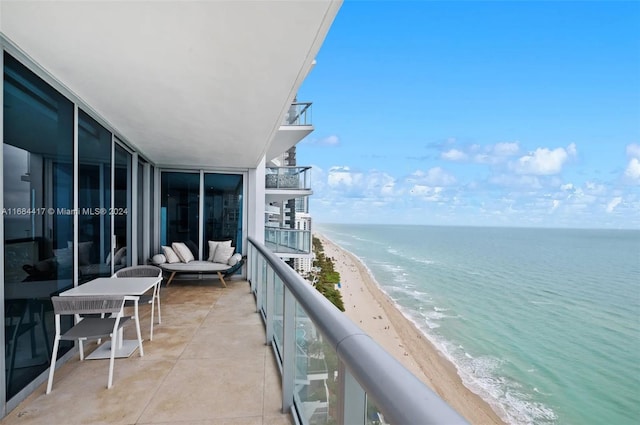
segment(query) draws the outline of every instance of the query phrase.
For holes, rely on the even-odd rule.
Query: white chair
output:
[[[55,316],[55,335],[47,388],[46,393],[50,394],[52,387],[58,348],[60,340],[67,340],[71,341],[78,340],[80,348],[80,361],[84,360],[83,340],[90,340],[111,337],[111,343],[109,372],[107,388],[111,388],[113,379],[113,373],[115,354],[118,345],[118,333],[130,317],[123,317],[123,313],[125,300],[135,299],[136,297],[120,295],[118,296],[55,296],[51,297]],[[76,324],[64,333],[61,332],[61,323],[60,317],[64,315],[74,315],[76,319]],[[136,316],[136,326],[140,353],[142,356],[142,341],[139,324]],[[100,317],[81,317],[84,315],[100,315]]]
[[[131,266],[118,270],[112,277],[116,278],[133,277],[162,277],[162,271],[159,267],[148,265],[141,265],[137,266]],[[152,294],[146,294],[139,297],[139,303],[146,303],[151,304],[151,314],[150,337],[150,342],[153,338],[153,335],[155,307],[157,303],[158,324],[161,324],[160,290],[162,280],[159,280],[158,284],[153,287]],[[129,306],[134,305],[130,302],[126,302],[124,306]]]

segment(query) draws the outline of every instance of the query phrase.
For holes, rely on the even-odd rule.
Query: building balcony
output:
[[[290,106],[286,113],[280,126],[270,146],[266,156],[267,160],[273,159],[280,154],[295,145],[314,130],[311,113],[312,109],[312,102],[293,102]]]
[[[298,190],[310,190],[310,174],[311,166],[306,166],[302,167],[296,166],[288,166],[283,167],[267,167],[266,172],[266,181],[265,185],[266,189],[276,189],[289,190],[293,189]]]
[[[265,229],[265,245],[273,252],[277,255],[284,256],[291,258],[299,257],[303,257],[311,255],[311,231],[267,226]]]
[[[312,103],[310,102],[295,102],[291,104],[291,105],[286,115],[284,120],[283,125],[298,126],[312,126],[312,107],[311,109]]]
[[[311,166],[286,166],[284,167],[267,167],[265,179],[265,194],[267,203],[276,202],[283,202],[287,200],[312,195],[310,183]]]

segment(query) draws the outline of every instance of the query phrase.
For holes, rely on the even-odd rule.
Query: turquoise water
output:
[[[535,229],[332,224],[316,226],[318,231],[362,260],[385,292],[393,298],[401,309],[457,367],[465,385],[488,401],[509,424],[606,424],[619,425],[640,423],[640,231],[620,230]]]

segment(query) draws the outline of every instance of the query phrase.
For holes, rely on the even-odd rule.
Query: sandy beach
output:
[[[443,356],[401,312],[395,307],[393,302],[377,285],[366,268],[356,257],[345,251],[321,235],[315,234],[322,242],[326,256],[335,260],[335,268],[341,275],[341,289],[346,315],[433,390],[472,424],[476,425],[495,424],[505,424],[485,401],[465,387],[457,373],[455,366]]]

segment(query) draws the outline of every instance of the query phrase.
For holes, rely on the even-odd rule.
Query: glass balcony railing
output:
[[[276,227],[265,227],[265,243],[270,250],[276,253],[307,254],[311,254],[311,231]]]
[[[287,167],[266,167],[266,182],[265,184],[267,189],[310,189],[310,173],[311,167],[308,166],[304,167],[289,166]]]
[[[359,328],[291,268],[259,242],[249,238],[247,275],[259,310],[263,317],[266,330],[266,343],[272,345],[281,369],[283,412],[292,412],[296,423],[307,425],[353,424],[371,425],[444,423],[454,425],[468,423],[461,416]]]
[[[311,114],[312,108],[311,109],[312,103],[310,102],[295,102],[291,104],[291,105],[286,115],[284,120],[283,125],[301,126],[305,126],[312,125],[312,118]]]

